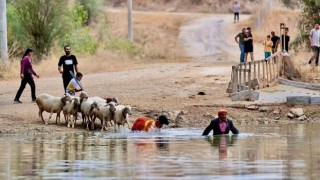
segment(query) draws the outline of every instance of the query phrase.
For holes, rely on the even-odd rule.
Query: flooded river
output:
[[[105,133],[97,132],[50,136],[24,136],[0,135],[0,179],[162,179],[263,179],[320,179],[320,140],[319,133],[320,125],[296,125],[259,126],[237,127],[242,133],[236,136],[201,137],[202,129],[164,129],[160,132],[154,133],[132,133],[128,132],[116,133]]]

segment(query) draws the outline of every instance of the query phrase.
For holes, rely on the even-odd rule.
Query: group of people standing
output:
[[[242,31],[235,36],[235,41],[239,44],[240,52],[240,63],[242,63],[247,62],[248,56],[249,54],[250,56],[251,61],[254,61],[254,56],[253,52],[254,48],[254,42],[252,34],[251,27],[246,27],[248,28],[242,28]],[[271,34],[266,36],[266,38],[263,42],[264,50],[264,58],[267,59],[274,53],[278,51],[278,47],[280,43],[280,37],[276,36],[274,31],[271,31]],[[281,45],[282,51],[288,53],[289,49],[289,45],[290,37],[288,34],[289,28],[285,26],[284,31],[284,32],[281,36]]]

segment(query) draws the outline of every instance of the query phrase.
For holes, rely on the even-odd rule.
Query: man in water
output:
[[[149,132],[154,129],[159,130],[161,129],[164,124],[167,125],[169,124],[169,119],[168,117],[164,115],[161,115],[155,120],[145,116],[137,118],[134,123],[131,130],[134,131],[142,131]]]
[[[205,129],[202,135],[204,135],[204,136],[209,134],[212,129],[213,131],[213,135],[229,134],[229,130],[230,131],[234,134],[238,134],[239,132],[235,126],[234,126],[232,121],[227,118],[227,110],[223,109],[220,109],[218,112],[218,118],[212,120],[208,127]]]

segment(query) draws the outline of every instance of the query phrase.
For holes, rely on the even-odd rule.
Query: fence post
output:
[[[251,101],[251,63],[253,62],[249,62],[249,68],[248,75],[248,79],[249,93],[249,101]]]

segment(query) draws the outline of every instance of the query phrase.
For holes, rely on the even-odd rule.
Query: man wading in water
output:
[[[234,126],[232,121],[228,119],[227,118],[227,110],[223,109],[220,109],[218,112],[218,118],[212,120],[208,127],[205,129],[202,135],[208,135],[212,129],[213,131],[213,135],[229,134],[229,130],[230,131],[234,134],[238,134],[239,132],[235,126]]]

